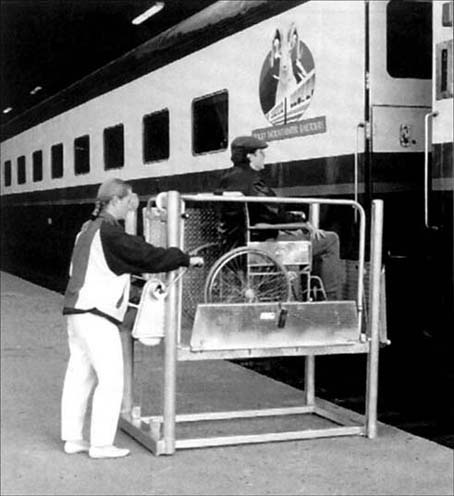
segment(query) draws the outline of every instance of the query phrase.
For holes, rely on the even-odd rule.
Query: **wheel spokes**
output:
[[[245,303],[284,301],[289,297],[289,285],[286,271],[275,260],[265,253],[244,248],[222,262],[214,273],[212,278],[209,282],[210,302]]]

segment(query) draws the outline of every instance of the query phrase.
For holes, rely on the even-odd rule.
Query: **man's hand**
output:
[[[202,267],[204,264],[204,260],[202,257],[198,256],[191,256],[190,259],[190,267]]]
[[[318,240],[324,238],[326,235],[325,231],[315,228],[310,222],[306,222],[305,227],[302,229],[309,233],[311,239]]]

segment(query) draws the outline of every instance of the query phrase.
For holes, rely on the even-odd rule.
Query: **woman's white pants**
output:
[[[92,402],[90,437],[90,446],[105,446],[113,444],[117,428],[120,413],[123,391],[123,360],[121,340],[118,327],[103,317],[88,313],[71,315],[67,317],[70,356],[64,382],[61,409],[61,435],[63,440],[78,440],[83,439],[83,427],[89,396],[95,386]]]

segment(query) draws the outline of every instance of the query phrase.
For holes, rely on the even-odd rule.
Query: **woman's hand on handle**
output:
[[[202,267],[204,264],[204,260],[202,257],[198,256],[191,256],[190,259],[190,267]]]
[[[326,235],[325,231],[321,229],[315,228],[310,222],[306,222],[306,226],[303,228],[303,232],[305,229],[308,234],[309,234],[311,239],[319,240],[325,237]]]

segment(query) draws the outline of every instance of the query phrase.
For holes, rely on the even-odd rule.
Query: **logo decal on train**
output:
[[[290,123],[300,120],[310,105],[314,91],[315,83],[315,66],[313,57],[307,45],[301,39],[296,24],[293,23],[285,28],[277,28],[270,38],[271,47],[263,63],[260,77],[259,90],[261,107],[266,118],[273,126]]]

